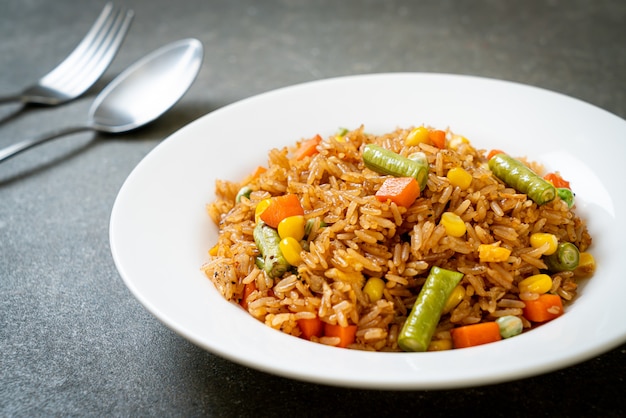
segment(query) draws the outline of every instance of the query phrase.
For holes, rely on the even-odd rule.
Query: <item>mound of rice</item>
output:
[[[318,316],[326,323],[358,326],[356,341],[349,348],[382,351],[399,351],[397,336],[432,265],[465,273],[461,283],[465,291],[462,301],[449,313],[442,316],[432,340],[451,339],[450,330],[457,326],[488,321],[507,315],[521,316],[525,329],[535,326],[523,317],[524,299],[537,296],[520,294],[516,284],[524,278],[544,271],[543,249],[532,248],[528,240],[533,232],[551,233],[585,251],[592,242],[584,222],[559,198],[540,206],[494,177],[486,165],[485,152],[474,148],[466,139],[447,131],[447,148],[441,149],[425,143],[406,147],[405,140],[411,129],[399,129],[384,135],[370,135],[362,128],[324,139],[318,147],[319,153],[301,160],[291,158],[294,148],[273,149],[269,151],[266,171],[238,182],[218,180],[216,184],[216,200],[207,205],[208,214],[219,227],[218,243],[209,251],[210,259],[202,268],[225,299],[236,303],[241,300],[245,284],[255,281],[257,290],[247,298],[249,314],[271,327],[294,336],[302,335],[296,320]],[[280,278],[271,279],[254,264],[259,253],[253,238],[255,206],[264,199],[288,193],[298,194],[307,219],[321,219],[328,226],[312,230],[300,264]],[[412,206],[406,208],[378,201],[374,195],[386,177],[364,167],[361,149],[371,142],[405,156],[418,151],[427,155],[430,167],[427,186]],[[576,297],[577,277],[572,271],[552,275],[554,292],[566,302]],[[497,243],[513,251],[506,262],[481,263],[478,256],[478,245]],[[468,232],[461,238],[449,237],[438,221],[444,211],[454,212],[466,222]],[[464,191],[450,183],[445,174],[453,167],[462,167],[473,176],[471,186]],[[382,299],[372,303],[363,291],[364,281],[370,277],[383,278],[385,285]],[[254,191],[236,204],[236,194],[245,184]],[[313,337],[314,341],[332,345],[338,343],[335,338]],[[543,167],[524,161],[540,174]]]

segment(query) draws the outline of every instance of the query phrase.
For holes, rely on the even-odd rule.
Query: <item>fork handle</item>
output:
[[[3,104],[17,102],[21,102],[22,100],[22,94],[20,93],[18,94],[8,95],[0,97],[0,105]]]
[[[0,163],[28,149],[53,139],[85,131],[92,130],[93,128],[89,126],[79,126],[77,127],[71,127],[62,129],[36,138],[24,140],[9,146],[3,149],[0,149]]]

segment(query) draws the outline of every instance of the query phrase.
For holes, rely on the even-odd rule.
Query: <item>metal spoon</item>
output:
[[[37,138],[22,141],[0,150],[0,162],[8,159],[23,151],[52,139],[67,135],[90,130],[108,133],[117,133],[126,132],[140,127],[156,119],[169,109],[184,95],[195,79],[201,67],[203,55],[202,43],[196,39],[190,38],[167,44],[138,61],[115,78],[96,98],[90,109],[87,123],[83,126],[71,127]]]

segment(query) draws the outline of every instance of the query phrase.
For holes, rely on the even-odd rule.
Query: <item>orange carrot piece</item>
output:
[[[431,130],[428,135],[429,139],[433,144],[436,147],[441,149],[445,148],[446,144],[446,132],[441,130]]]
[[[244,285],[244,289],[242,297],[239,303],[245,310],[248,310],[248,298],[253,291],[257,290],[255,282],[253,281],[254,282],[247,283]]]
[[[495,322],[484,322],[455,328],[451,330],[451,334],[453,342],[455,348],[465,348],[489,343],[501,340],[502,338],[500,334],[499,325]]]
[[[318,153],[317,146],[321,143],[322,139],[321,135],[317,135],[310,139],[302,141],[297,149],[294,153],[294,157],[296,160],[300,160],[308,156],[312,156],[317,153]]]
[[[553,319],[563,314],[564,310],[562,301],[560,296],[553,294],[546,293],[541,295],[536,300],[524,300],[525,306],[523,309],[523,314],[526,319],[533,322],[545,322]]]
[[[420,186],[414,177],[392,177],[386,179],[374,196],[380,201],[383,202],[390,200],[399,206],[410,207],[420,195]]]
[[[266,168],[262,166],[258,166],[256,170],[253,172],[252,177],[253,179],[257,178],[262,174],[267,171],[267,168]]]
[[[337,346],[344,348],[351,344],[355,341],[356,337],[357,325],[349,325],[345,327],[338,325],[324,323],[324,335],[328,337],[339,337],[340,341]]]
[[[261,174],[267,171],[267,168],[266,168],[262,166],[258,166],[257,168],[246,177],[244,178],[240,184],[243,186],[258,178]]]
[[[488,153],[487,158],[489,160],[494,156],[498,154],[504,154],[504,152],[498,149],[493,149]]]
[[[305,339],[310,340],[312,336],[320,337],[322,336],[323,328],[323,323],[320,318],[316,316],[317,317],[311,318],[302,318],[297,320],[298,325],[302,333],[302,335]]]
[[[552,172],[554,173],[549,173],[544,176],[544,179],[548,181],[553,184],[554,187],[559,188],[564,188],[571,189],[570,184],[568,181],[564,180],[558,172]]]
[[[304,211],[297,195],[293,194],[287,194],[287,195],[272,197],[269,205],[260,215],[261,220],[273,228],[277,228],[280,221],[287,217],[299,215],[304,215]]]

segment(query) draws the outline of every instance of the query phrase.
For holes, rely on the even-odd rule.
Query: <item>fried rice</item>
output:
[[[444,149],[425,142],[410,146],[404,145],[412,128],[401,128],[383,135],[370,134],[361,128],[327,137],[317,146],[316,154],[297,160],[292,154],[301,142],[269,151],[266,167],[239,181],[216,180],[216,199],[207,205],[207,213],[219,227],[217,244],[209,251],[209,261],[201,268],[227,301],[241,303],[247,283],[254,283],[254,291],[245,297],[245,306],[250,315],[270,327],[297,337],[303,335],[297,320],[318,317],[326,324],[357,325],[356,339],[348,348],[379,351],[401,351],[396,339],[432,266],[463,272],[461,298],[451,311],[442,315],[432,338],[433,342],[450,340],[452,328],[498,319],[504,316],[520,317],[525,332],[538,325],[523,317],[524,302],[538,295],[521,293],[517,284],[525,278],[545,271],[544,248],[536,248],[530,245],[530,235],[537,232],[554,234],[560,241],[574,243],[582,253],[591,245],[591,237],[584,222],[567,203],[559,198],[540,206],[494,176],[487,166],[486,151],[475,148],[467,139],[448,130]],[[307,219],[317,220],[305,240],[300,262],[280,277],[271,278],[254,262],[260,254],[253,237],[256,205],[268,197],[297,194]],[[365,167],[361,153],[366,144],[376,144],[405,157],[420,151],[428,159],[429,171],[426,187],[409,208],[376,199],[375,194],[387,177]],[[551,274],[552,286],[549,292],[558,295],[567,304],[575,298],[580,274],[576,270]],[[510,249],[510,256],[503,262],[481,262],[478,249],[481,244],[494,244]],[[465,222],[467,229],[462,237],[449,236],[440,222],[443,212],[453,212]],[[470,187],[464,190],[452,184],[446,175],[452,167],[461,167],[472,176]],[[364,284],[371,276],[384,280],[383,297],[373,302],[364,291]],[[332,345],[339,344],[336,337],[314,336],[311,341]],[[519,158],[537,173],[545,171],[541,165]],[[251,189],[250,197],[235,198],[244,185]]]

